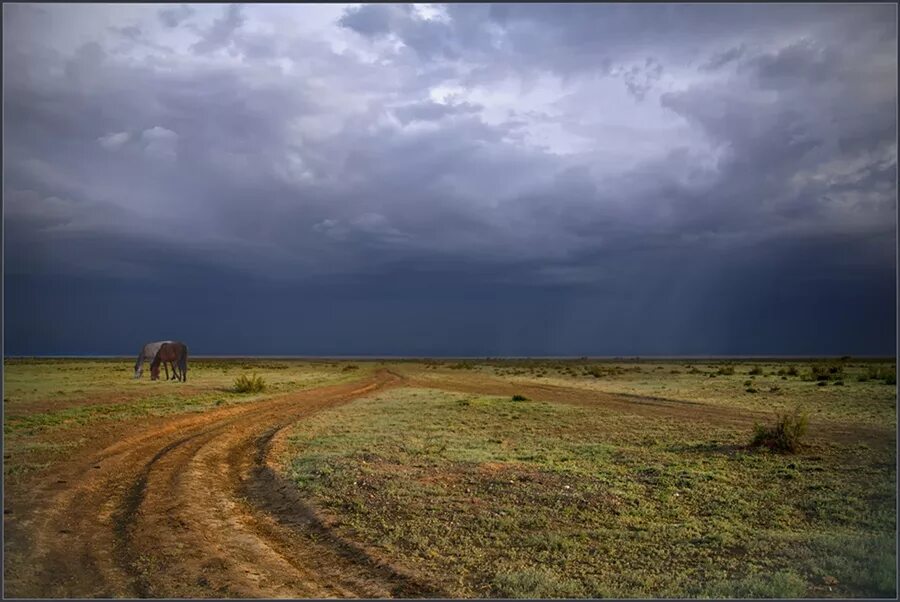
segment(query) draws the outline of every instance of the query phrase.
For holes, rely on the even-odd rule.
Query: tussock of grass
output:
[[[256,393],[264,391],[266,388],[265,380],[260,376],[255,374],[251,376],[241,375],[234,379],[233,390],[238,393]]]
[[[773,426],[755,425],[753,437],[750,446],[755,447],[765,447],[775,451],[795,453],[801,446],[803,438],[807,431],[808,425],[808,416],[803,413],[795,412],[791,414],[780,415]]]

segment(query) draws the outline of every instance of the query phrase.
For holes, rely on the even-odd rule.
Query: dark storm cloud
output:
[[[178,288],[202,281],[212,290],[234,279],[251,278],[260,291],[292,298],[327,294],[387,296],[380,309],[397,317],[424,303],[417,330],[446,337],[425,325],[442,311],[477,311],[463,299],[500,295],[518,320],[558,310],[627,339],[626,328],[610,318],[590,318],[592,306],[637,328],[648,311],[661,313],[655,328],[671,340],[685,343],[713,313],[719,328],[742,311],[757,312],[781,299],[806,304],[810,292],[851,286],[884,313],[896,239],[896,8],[888,5],[451,5],[429,11],[412,5],[368,5],[325,14],[335,6],[235,5],[137,8],[113,20],[104,6],[83,7],[71,24],[54,13],[63,7],[4,6],[5,269],[35,291],[47,288],[41,275],[121,278],[137,289],[155,282]],[[591,352],[573,317],[546,322],[532,340],[519,339],[511,322],[493,330],[473,317],[466,332],[495,332],[498,354],[516,349]],[[864,324],[858,343],[893,341],[893,330]],[[632,335],[647,349],[667,350],[648,333]],[[260,301],[274,315],[290,311],[287,302]],[[733,343],[704,334],[709,352]],[[827,284],[804,281],[813,263]],[[410,352],[435,352],[408,339]],[[732,305],[713,311],[709,297]],[[745,298],[763,294],[756,307]],[[799,329],[792,340],[804,350]]]

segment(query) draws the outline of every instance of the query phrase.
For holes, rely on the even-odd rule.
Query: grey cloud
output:
[[[727,64],[731,63],[741,58],[747,50],[746,46],[742,44],[728,49],[714,55],[705,63],[701,67],[701,69],[711,71],[719,69]]]
[[[118,132],[108,134],[99,138],[98,141],[101,146],[108,150],[116,150],[124,144],[130,139],[130,132]]]
[[[189,5],[181,4],[181,5],[169,7],[159,11],[158,16],[161,22],[169,28],[174,28],[178,26],[193,15],[195,11]]]
[[[201,39],[190,47],[197,54],[205,54],[230,46],[235,32],[245,23],[245,18],[242,14],[242,4],[228,4],[224,10],[225,14],[214,22],[207,30],[200,32]]]
[[[777,89],[798,82],[814,84],[840,73],[839,67],[840,53],[838,49],[809,39],[803,39],[776,52],[759,56],[747,61],[742,67],[754,71],[764,86]]]
[[[111,30],[123,36],[132,40],[136,40],[140,39],[143,35],[141,28],[133,25],[129,26],[121,27],[112,27]]]
[[[624,80],[629,93],[638,101],[644,100],[645,96],[662,75],[663,71],[662,65],[651,57],[645,58],[644,65],[637,64],[622,70],[613,72],[614,75],[620,75]]]
[[[394,109],[394,113],[402,123],[406,124],[412,121],[437,121],[444,117],[452,115],[462,115],[480,112],[481,107],[473,104],[465,102],[456,104],[443,104],[430,101],[402,105]]]
[[[600,68],[602,72],[620,76],[633,95],[646,103],[668,69],[647,55],[608,54],[616,60],[603,72],[600,58],[605,54],[586,34],[593,27],[634,22],[648,7],[447,7],[450,21],[425,22],[403,7],[366,6],[343,17],[345,27],[373,37],[400,32],[414,54],[391,55],[383,65],[358,61],[352,52],[339,53],[313,40],[254,38],[239,27],[243,17],[234,7],[197,41],[199,52],[230,46],[243,54],[249,68],[230,68],[159,58],[160,63],[126,64],[97,46],[87,46],[68,60],[35,52],[11,66],[8,83],[9,148],[16,161],[7,160],[7,174],[18,189],[34,190],[41,198],[99,199],[135,208],[133,219],[140,236],[151,239],[168,230],[167,245],[183,223],[196,223],[203,251],[175,245],[187,255],[209,253],[221,265],[249,265],[227,249],[243,249],[247,257],[264,258],[253,270],[299,278],[324,270],[372,272],[409,262],[427,265],[440,262],[496,266],[496,273],[531,280],[586,282],[631,253],[661,253],[666,249],[747,248],[787,234],[807,236],[816,229],[839,232],[854,206],[869,207],[857,229],[879,232],[894,195],[895,151],[888,148],[896,98],[869,85],[865,98],[857,98],[862,83],[882,75],[874,66],[844,81],[847,67],[865,60],[864,49],[840,50],[840,39],[816,42],[827,50],[811,50],[797,41],[771,51],[748,51],[732,58],[743,70],[662,94],[662,103],[710,140],[720,158],[712,165],[701,167],[709,159],[688,144],[680,151],[642,162],[611,176],[595,176],[591,154],[566,157],[523,145],[520,130],[540,112],[522,111],[519,117],[489,123],[475,103],[440,104],[427,99],[428,87],[458,75],[454,56],[509,76],[530,50],[518,36],[535,30],[534,53],[542,44],[552,44],[547,57],[535,64],[551,69]],[[707,14],[707,21],[695,23],[674,8],[663,9],[663,20],[692,24],[693,31],[719,23],[720,7]],[[287,56],[306,71],[288,76],[269,61]],[[443,31],[442,42],[415,38],[413,29]],[[758,95],[775,85],[784,101],[774,103]],[[43,234],[23,227],[20,238],[37,245]],[[827,62],[838,72],[822,68],[822,57],[842,52],[842,59]],[[611,38],[611,48],[622,51],[626,35]],[[806,74],[806,64],[817,75],[812,81],[789,74]],[[572,106],[569,110],[591,112],[592,106]],[[68,75],[53,77],[62,63]],[[700,62],[707,65],[721,44]],[[158,212],[159,224],[144,217]],[[502,267],[517,264],[522,268],[504,272]]]
[[[383,4],[367,4],[348,10],[339,22],[342,26],[346,27],[366,36],[381,36],[390,33],[397,27],[398,23],[411,17],[412,9],[411,5]]]

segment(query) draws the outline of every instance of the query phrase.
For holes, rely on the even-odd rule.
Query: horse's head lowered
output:
[[[156,365],[151,365],[150,378],[153,382],[154,381],[159,379],[159,364],[154,364]]]

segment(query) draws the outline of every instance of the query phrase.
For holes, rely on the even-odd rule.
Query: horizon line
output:
[[[896,355],[866,354],[822,354],[818,355],[806,354],[697,354],[675,355],[642,355],[638,354],[618,355],[429,355],[386,355],[372,354],[350,355],[320,355],[302,354],[298,355],[278,354],[196,354],[190,359],[265,359],[348,360],[425,360],[429,359],[450,360],[521,360],[525,359],[548,360],[640,360],[653,359],[662,360],[713,359],[717,360],[738,359],[755,359],[759,360],[772,359],[812,359],[823,358],[842,359],[896,359]],[[34,354],[8,355],[4,354],[3,359],[125,359],[135,357],[132,354]]]

